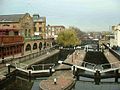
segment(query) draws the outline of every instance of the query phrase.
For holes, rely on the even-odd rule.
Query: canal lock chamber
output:
[[[12,79],[10,78],[9,80],[9,77],[5,83],[2,83],[4,84],[2,88],[2,84],[0,90],[1,89],[2,90],[39,90],[39,84],[41,80],[44,80],[48,78],[43,76],[41,77],[39,77],[39,76],[31,78],[31,80],[28,80],[30,79],[26,76],[23,76],[25,75],[18,72],[16,72],[10,77],[14,77]],[[73,53],[75,51],[73,50],[66,50],[62,49],[64,50],[60,50],[60,52],[50,57],[49,57],[46,59],[38,63],[36,63],[36,65],[41,64],[46,64],[53,63],[57,66],[56,67],[59,65],[58,62],[60,60],[64,61],[67,57],[69,55]],[[31,69],[31,66],[28,68]]]

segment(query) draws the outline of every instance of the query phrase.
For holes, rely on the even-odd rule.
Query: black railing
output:
[[[103,44],[107,50],[108,48],[110,52],[120,61],[120,54],[106,45],[104,44]]]
[[[14,61],[24,62],[24,61],[36,58],[37,57],[51,52],[56,49],[54,47],[52,48],[41,50],[39,52],[28,54],[30,55],[27,55],[15,58],[4,59],[4,63],[12,62],[11,63]],[[2,63],[2,59],[0,62],[1,63]]]

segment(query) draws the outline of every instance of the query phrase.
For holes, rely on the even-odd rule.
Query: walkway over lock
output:
[[[115,78],[115,82],[118,83],[118,78],[120,78],[120,72],[119,74],[120,65],[120,61],[118,62],[113,63],[109,64],[104,64],[98,65],[86,62],[83,61],[82,64],[78,65],[68,63],[61,61],[58,62],[58,63],[67,65],[72,66],[73,71],[73,75],[75,76],[77,80],[79,80],[79,76],[81,76],[94,79],[95,84],[99,85],[101,79],[110,78]],[[85,73],[79,72],[79,69],[82,70],[88,71],[94,73],[94,75],[87,74]],[[104,74],[111,71],[116,71],[114,73],[110,74]],[[110,68],[108,68],[109,65]]]
[[[23,74],[23,75],[28,77],[32,77],[37,76],[35,77],[40,76],[48,76],[52,74],[54,71],[55,73],[55,68],[54,70],[55,64],[42,64],[30,66],[33,68],[29,70],[29,68],[27,71],[27,65],[24,64],[18,65],[17,64],[13,65],[8,64],[5,66],[8,66],[8,71],[10,74],[10,68],[12,68],[12,67],[16,69],[16,70],[20,72],[17,73]]]
[[[81,69],[87,71],[95,73],[96,71],[100,71],[100,73],[104,73],[116,70],[120,69],[120,61],[112,63],[107,64],[103,64],[99,65],[94,64],[82,61],[80,64],[81,65],[76,65],[68,63],[66,63],[62,61],[58,61],[58,63],[67,65],[71,66],[75,66],[75,68]],[[109,66],[110,66],[110,68],[106,68]]]

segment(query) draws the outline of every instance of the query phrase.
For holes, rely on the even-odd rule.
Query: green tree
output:
[[[66,29],[65,31],[61,32],[58,34],[57,43],[62,46],[66,47],[78,45],[79,43],[79,39],[78,39],[75,31],[71,29]]]
[[[73,26],[70,26],[69,28],[75,31],[77,35],[78,38],[80,38],[86,33],[82,31],[78,28]]]

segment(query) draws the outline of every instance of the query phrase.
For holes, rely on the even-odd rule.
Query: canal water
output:
[[[87,78],[83,77],[78,78],[81,80],[77,81],[73,89],[71,90],[120,90],[120,83],[115,83],[115,78],[103,79],[101,81],[100,85],[95,85],[94,80],[94,79]],[[108,62],[103,53],[99,52],[89,52],[86,54],[86,58],[85,56],[84,61],[95,64],[99,65],[102,64],[108,63]],[[83,73],[88,73],[86,74],[90,73],[88,74],[94,74],[86,71]],[[108,67],[103,67],[106,68],[110,68]],[[120,82],[120,78],[118,81]]]
[[[72,90],[120,90],[120,83],[115,83],[114,82],[114,78],[110,79],[102,79],[100,85],[95,85],[94,80],[92,79],[87,78],[83,77],[82,78],[81,76],[79,81],[76,81],[76,83]],[[48,77],[43,77],[37,78],[33,80],[29,81],[30,80],[20,77],[16,76],[16,79],[8,85],[3,89],[1,90],[39,90],[39,87],[40,81],[48,79],[46,78]],[[90,55],[86,57],[89,57],[84,59],[86,60],[84,61],[88,61],[88,60],[93,63],[94,63],[98,62],[97,63],[101,64],[102,63],[97,61],[95,62],[94,61],[95,57],[93,57]],[[60,56],[61,57],[61,55],[65,54],[63,52],[59,54]],[[63,58],[59,58],[60,59],[64,60],[63,59]],[[66,54],[66,55],[67,56],[69,53]],[[85,73],[89,73],[87,72],[85,71]],[[65,56],[64,59],[66,58]],[[108,61],[104,62],[105,63]],[[120,78],[119,81],[120,82]]]
[[[106,79],[106,80],[102,80],[102,82],[100,83],[100,85],[96,85],[94,84],[93,80],[90,80],[90,79],[89,80],[86,78],[81,77],[81,80],[76,82],[75,87],[72,90],[120,90],[120,83],[118,84],[118,83],[114,83],[114,79]],[[120,80],[119,81],[120,81]],[[104,81],[104,82],[103,82]]]
[[[2,89],[0,87],[0,90],[35,90],[39,90],[39,84],[41,80],[44,80],[48,78],[49,77],[45,77],[35,78],[35,79],[30,81],[27,79],[23,78],[19,76],[16,76],[16,79],[12,80],[11,82],[6,84],[6,85],[7,86]],[[64,61],[67,57],[68,55],[73,53],[75,51],[73,50],[61,50],[60,53],[57,54],[52,56],[53,57],[50,57],[47,59],[39,63],[41,64],[54,63],[56,66],[55,67],[59,66],[58,65],[58,60],[60,60]]]

